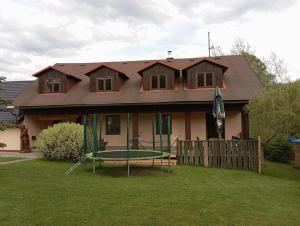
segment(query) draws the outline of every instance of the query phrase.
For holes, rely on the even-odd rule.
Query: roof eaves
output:
[[[112,67],[105,64],[102,64],[98,65],[94,68],[86,73],[84,74],[88,76],[90,76],[88,75],[95,71],[99,69],[100,68],[105,67],[112,70],[117,72],[119,73],[127,79],[129,79],[129,77],[124,73],[119,70],[116,69]]]
[[[175,67],[168,64],[164,62],[160,61],[156,61],[152,63],[153,64],[148,65],[145,67],[144,67],[137,71],[139,75],[140,74],[142,77],[142,72],[143,72],[148,69],[158,64],[160,64],[167,67],[177,71],[181,71],[177,68],[175,68]]]
[[[49,66],[33,74],[32,76],[37,77],[39,77],[39,75],[46,71],[51,69],[54,70],[55,70],[64,74],[68,76],[69,77],[76,78],[74,79],[83,80],[78,76],[74,75],[64,72],[64,71],[57,68],[53,66]]]
[[[206,61],[219,66],[223,68],[224,69],[224,73],[228,68],[228,66],[222,63],[216,61],[210,58],[206,57],[204,58],[199,59],[201,60],[196,61],[189,65],[184,68],[182,68],[182,70],[186,70],[204,61]]]

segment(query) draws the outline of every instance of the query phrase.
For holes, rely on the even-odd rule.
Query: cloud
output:
[[[284,11],[295,4],[297,0],[232,0],[228,1],[218,0],[126,0],[41,0],[37,1],[23,0],[5,0],[1,1],[0,16],[0,73],[4,73],[13,78],[27,78],[36,71],[46,66],[59,62],[94,61],[147,58],[165,57],[167,50],[173,50],[174,57],[199,56],[207,54],[207,31],[210,26],[212,33],[212,37],[221,37],[218,43],[224,46],[227,41],[230,47],[234,37],[241,34],[244,20],[252,22],[258,18],[265,20],[264,14],[273,15],[272,22],[284,14]],[[254,27],[249,33],[244,33],[247,40],[258,29]]]
[[[79,50],[89,42],[83,38],[75,36],[63,26],[51,26],[43,25],[39,24],[31,26],[21,25],[16,21],[10,20],[5,20],[0,18],[0,39],[1,37],[0,48],[12,51],[23,52],[27,54],[39,55],[60,56],[64,56],[68,55],[73,52],[74,53]]]
[[[195,16],[202,14],[203,22],[206,24],[215,24],[228,22],[234,20],[239,20],[244,18],[250,13],[270,12],[274,12],[283,11],[297,3],[297,0],[240,0],[225,1],[223,0],[204,0],[200,1],[188,0],[173,0],[178,9],[183,11],[183,13],[188,14]]]

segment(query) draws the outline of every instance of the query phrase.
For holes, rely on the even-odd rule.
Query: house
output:
[[[84,114],[96,112],[101,123],[100,127],[104,138],[110,148],[118,148],[126,146],[126,113],[132,113],[132,136],[147,140],[152,139],[152,120],[159,111],[163,116],[163,133],[166,133],[166,116],[171,115],[171,139],[179,138],[188,140],[193,139],[208,139],[217,137],[214,120],[211,113],[215,87],[220,87],[225,105],[226,116],[225,121],[225,128],[222,136],[227,139],[234,137],[248,138],[249,134],[247,110],[245,112],[245,106],[256,93],[262,90],[262,85],[246,60],[243,56],[222,56],[215,58],[201,57],[197,58],[154,60],[111,62],[87,63],[58,63],[43,69],[32,75],[37,79],[24,90],[13,103],[24,112],[24,124],[29,130],[30,137],[34,138],[44,129],[56,123],[64,121],[81,122]],[[158,139],[159,132],[156,125],[156,135]]]
[[[19,110],[12,105],[7,106],[0,106],[0,124],[8,124],[13,125],[4,131],[0,131],[0,142],[7,145],[1,150],[10,151],[20,151],[20,125],[24,119],[23,114]],[[32,81],[6,81],[1,83],[0,97],[3,99],[13,101],[28,85],[32,83]]]

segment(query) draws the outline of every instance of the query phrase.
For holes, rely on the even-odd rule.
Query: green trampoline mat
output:
[[[161,153],[160,151],[148,150],[128,150],[130,151],[124,150],[107,150],[105,151],[101,151],[97,152],[95,157],[94,157],[92,152],[86,154],[86,157],[91,159],[110,160],[141,160],[154,159],[161,158]],[[162,154],[162,158],[169,157],[169,153],[167,152],[163,152]]]

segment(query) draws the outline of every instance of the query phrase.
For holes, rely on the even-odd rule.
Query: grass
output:
[[[0,218],[1,226],[12,225],[117,225],[271,225],[298,225],[300,217],[300,170],[293,169],[290,165],[285,165],[267,162],[265,171],[263,175],[243,171],[206,168],[189,166],[177,166],[170,175],[159,176],[159,169],[142,167],[133,169],[134,176],[126,177],[126,167],[110,167],[98,168],[96,175],[92,174],[90,165],[86,171],[82,166],[68,176],[64,177],[64,171],[70,167],[71,163],[57,162],[47,162],[40,159],[16,164],[0,166]]]
[[[23,159],[24,158],[14,157],[0,157],[0,162],[14,161],[15,160]]]

